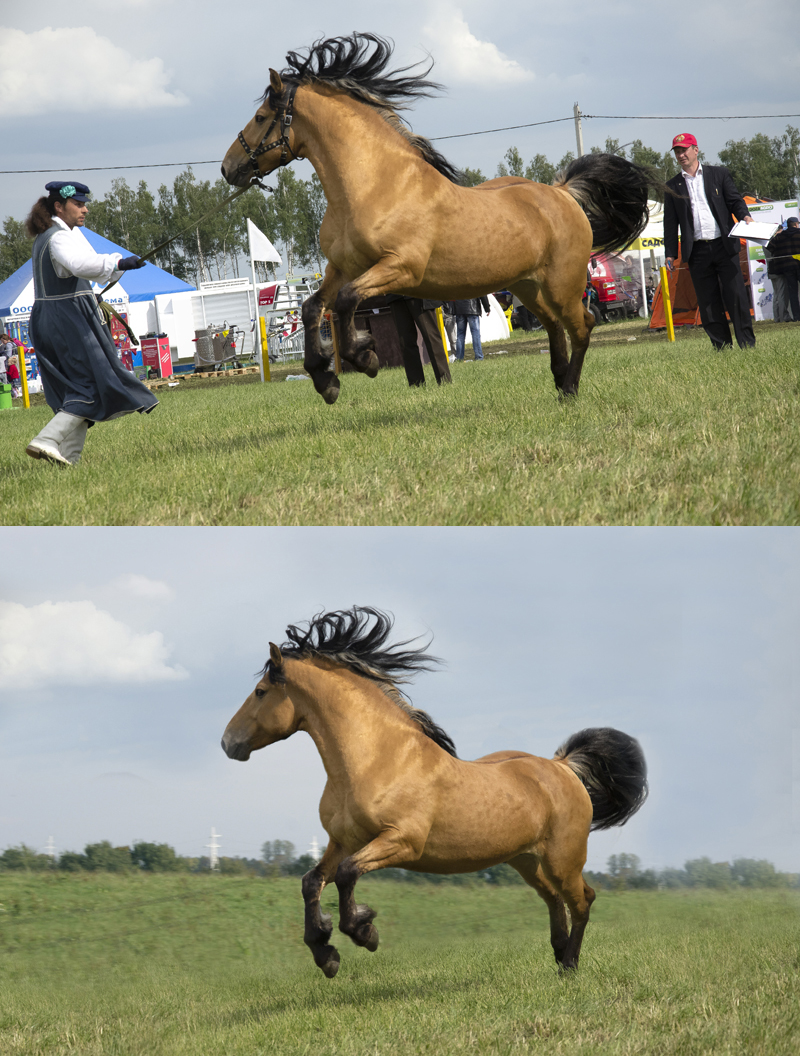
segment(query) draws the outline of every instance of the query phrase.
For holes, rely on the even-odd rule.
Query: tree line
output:
[[[182,231],[182,235],[154,258],[159,267],[193,284],[240,276],[241,260],[247,256],[246,218],[250,218],[284,254],[291,273],[295,268],[322,271],[325,261],[319,243],[319,230],[327,205],[324,192],[315,173],[309,180],[298,179],[290,168],[281,168],[268,177],[275,193],[267,194],[255,186],[211,216],[205,216],[231,194],[231,187],[222,179],[202,181],[188,168],[176,177],[171,188],[162,183],[155,196],[143,180],[133,189],[124,178],[112,180],[111,191],[90,205],[89,228],[139,256]],[[728,167],[739,192],[770,199],[789,199],[800,191],[800,130],[788,125],[783,136],[771,137],[759,133],[749,139],[729,140],[719,154],[719,161]],[[516,146],[510,146],[496,169],[496,176],[521,176],[547,185],[575,156],[569,151],[555,164],[539,153],[526,163]],[[638,164],[651,166],[664,182],[679,172],[671,149],[661,153],[637,140],[620,146],[619,140],[608,138],[603,148],[592,146],[591,153],[616,153]],[[0,282],[30,259],[30,243],[22,220],[7,217],[0,233]],[[487,180],[480,169],[465,168],[463,185],[473,186]],[[264,282],[271,270],[261,266],[257,277]]]
[[[757,888],[800,888],[800,874],[780,873],[770,861],[741,858],[728,862],[713,862],[707,856],[687,861],[682,869],[642,870],[639,856],[622,853],[609,856],[606,872],[584,871],[587,882],[596,889],[615,891],[690,888],[708,888],[726,890]],[[0,856],[0,871],[142,873],[186,872],[199,873],[211,871],[209,857],[181,857],[169,844],[141,842],[129,846],[113,847],[109,840],[87,845],[82,853],[67,851],[56,857],[39,853],[23,844],[5,850]],[[223,857],[218,858],[218,871],[224,875],[247,875],[267,878],[300,877],[314,867],[317,861],[309,854],[296,855],[291,841],[275,840],[263,843],[261,858]],[[422,873],[396,868],[384,869],[371,874],[371,879],[417,883],[472,885],[482,883],[498,885],[521,885],[525,882],[511,866],[502,864],[477,873],[444,875]]]

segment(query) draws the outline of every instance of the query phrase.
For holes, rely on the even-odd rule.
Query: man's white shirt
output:
[[[93,250],[84,236],[79,233],[79,228],[70,229],[67,224],[55,215],[52,222],[60,229],[50,239],[48,246],[56,274],[61,278],[67,278],[75,276],[99,283],[105,283],[124,274],[116,266],[122,255],[118,253],[108,254],[98,254]]]
[[[722,233],[709,206],[705,191],[702,165],[699,165],[696,173],[693,177],[684,171],[685,181],[690,197],[693,219],[695,239],[714,239],[720,237]]]

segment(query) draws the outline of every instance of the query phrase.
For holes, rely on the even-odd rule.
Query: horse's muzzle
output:
[[[226,739],[223,735],[221,745],[227,756],[232,759],[239,761],[248,761],[251,754],[250,748],[246,743],[238,742],[226,743]]]

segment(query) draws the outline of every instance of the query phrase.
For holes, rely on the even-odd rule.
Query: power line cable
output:
[[[695,121],[715,120],[719,121],[799,118],[800,114],[742,115],[721,116],[717,115],[677,115],[605,115],[581,114],[581,120],[627,120],[648,121],[652,120]],[[212,164],[221,165],[220,159],[201,161],[190,161],[177,163],[151,163],[136,165],[101,166],[70,168],[60,168],[62,172],[112,171],[164,167],[196,166]],[[430,137],[431,142],[482,135],[541,126],[575,120],[573,115],[561,118],[484,130],[434,137]],[[51,173],[55,170],[51,167],[43,170],[0,170],[0,174],[42,174]]]

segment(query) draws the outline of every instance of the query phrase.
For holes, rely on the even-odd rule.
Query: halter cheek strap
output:
[[[256,147],[251,149],[245,140],[243,130],[238,133],[238,140],[250,160],[256,178],[260,177],[261,173],[256,159],[261,155],[273,149],[281,148],[281,155],[278,166],[284,166],[297,157],[292,150],[287,137],[292,124],[293,112],[293,106],[297,85],[290,85],[288,89],[285,102],[279,100],[274,118]],[[281,136],[271,143],[264,143],[279,121]]]

